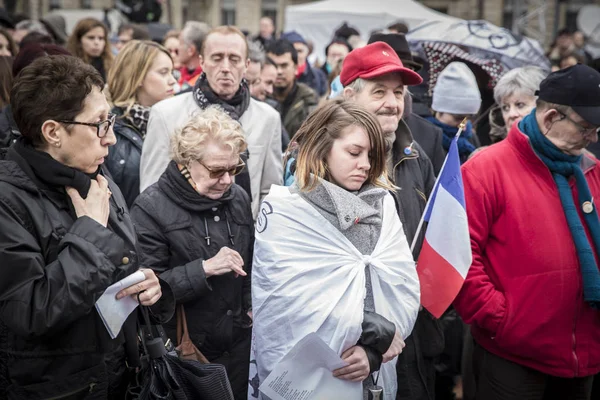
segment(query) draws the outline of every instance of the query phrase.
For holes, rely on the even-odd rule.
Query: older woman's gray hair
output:
[[[528,66],[520,68],[516,68],[506,73],[498,82],[494,89],[494,97],[495,101],[499,106],[502,102],[502,100],[514,94],[522,94],[530,96],[535,96],[535,91],[538,90],[541,82],[547,75],[541,68],[533,66]]]
[[[195,113],[192,117],[182,128],[175,132],[171,140],[171,151],[172,159],[178,164],[187,166],[193,161],[202,160],[205,155],[206,144],[212,142],[227,146],[235,153],[242,153],[247,149],[247,144],[243,130],[239,122],[230,117],[221,107],[213,105],[200,112]]]

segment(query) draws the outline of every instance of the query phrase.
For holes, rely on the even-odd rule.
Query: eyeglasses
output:
[[[223,177],[227,172],[231,176],[235,176],[240,174],[245,168],[245,163],[240,159],[238,164],[233,167],[228,169],[224,168],[212,168],[207,166],[200,161],[197,162],[209,171],[209,177],[212,179],[217,179]]]
[[[82,125],[94,127],[97,129],[97,136],[102,139],[108,132],[111,126],[113,126],[116,118],[116,114],[109,114],[107,119],[103,121],[95,123],[91,123],[75,121],[61,120],[57,120],[57,122],[68,124]]]
[[[562,120],[566,119],[567,120],[573,124],[579,129],[579,133],[583,136],[587,136],[595,133],[599,133],[600,131],[600,127],[586,127],[575,121],[567,115],[561,112],[557,112],[564,117],[560,119]]]

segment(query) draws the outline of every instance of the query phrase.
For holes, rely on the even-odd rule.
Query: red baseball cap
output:
[[[410,69],[405,67],[391,46],[383,42],[375,42],[364,47],[355,49],[348,54],[344,59],[340,76],[340,80],[343,86],[346,86],[358,78],[368,79],[396,72],[400,74],[405,85],[416,85],[420,84],[424,81],[419,74]]]

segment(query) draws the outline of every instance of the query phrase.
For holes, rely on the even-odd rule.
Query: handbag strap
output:
[[[183,303],[177,307],[177,345],[180,345],[184,341],[191,341],[189,334],[185,312]]]

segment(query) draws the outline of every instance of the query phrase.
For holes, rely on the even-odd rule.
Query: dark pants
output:
[[[591,400],[591,394],[594,377],[574,378],[561,378],[548,375],[507,360],[488,352],[476,343],[473,354],[474,369],[476,373],[477,385],[476,400]]]
[[[235,400],[247,400],[248,394],[248,382],[251,339],[251,329],[234,328],[234,335],[237,339],[233,344],[230,352],[225,352],[219,358],[209,359],[211,363],[221,364],[225,366],[234,396]]]

